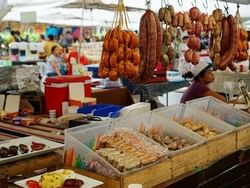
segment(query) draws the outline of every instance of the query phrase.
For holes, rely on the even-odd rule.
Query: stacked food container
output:
[[[199,99],[198,99],[187,102],[187,106],[191,106],[202,110],[212,115],[217,118],[222,120],[235,127],[236,127],[237,137],[237,149],[240,149],[249,146],[250,144],[249,140],[250,136],[250,115],[247,113],[241,110],[235,108],[231,105],[229,105],[215,98],[211,97],[207,97]]]
[[[233,123],[225,119],[219,118],[215,113],[212,115],[206,112],[211,110],[218,113],[224,117],[228,117],[226,113],[233,113],[233,109],[225,104],[217,103],[212,105],[214,99],[206,98],[200,101],[193,101],[186,105],[182,104],[158,109],[151,112],[146,112],[139,115],[130,116],[113,119],[92,127],[80,127],[69,129],[65,131],[65,155],[64,159],[67,166],[71,166],[84,169],[101,174],[110,178],[118,178],[120,187],[126,187],[131,183],[138,183],[143,184],[143,187],[151,187],[186,173],[205,166],[211,162],[231,153],[237,149],[237,142],[239,138],[240,128],[230,125]],[[249,115],[237,111],[237,118],[232,118],[238,121],[240,125],[248,127],[249,121]],[[227,112],[222,114],[225,108]],[[217,107],[212,109],[213,106]]]

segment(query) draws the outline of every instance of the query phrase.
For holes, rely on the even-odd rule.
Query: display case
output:
[[[189,130],[187,130],[175,122],[165,118],[155,113],[149,112],[145,112],[147,113],[138,114],[129,118],[127,117],[117,119],[113,121],[113,125],[117,128],[128,127],[133,129],[161,144],[163,146],[167,148],[171,156],[181,153],[185,152],[185,151],[194,149],[200,145],[204,143],[205,139],[199,135]],[[173,144],[178,143],[177,145],[182,145],[179,147],[174,147]],[[179,144],[183,142],[186,144]],[[170,143],[173,145],[169,147]]]
[[[232,106],[212,97],[203,97],[205,98],[196,99],[188,102],[186,106],[190,106],[198,108],[236,127],[237,127],[237,147],[238,149],[242,148],[247,147],[250,145],[249,139],[250,135],[250,115],[247,113],[241,110],[237,109]]]
[[[91,126],[91,128],[81,127],[74,128],[65,130],[65,152],[64,161],[67,166],[72,166],[78,168],[85,169],[99,173],[109,177],[122,177],[132,173],[143,169],[165,160],[166,160],[168,154],[167,149],[136,131],[129,128],[124,129],[120,127],[115,127],[112,122],[106,120],[102,125],[96,126]],[[129,168],[125,165],[119,169],[117,160],[113,157],[116,155],[121,157],[127,154],[131,156],[134,152],[136,161],[139,161],[138,165]],[[139,150],[143,151],[138,154],[144,154],[143,159],[137,156]],[[108,150],[104,156],[103,152],[104,148]],[[117,152],[112,156],[107,156],[112,152]],[[156,157],[154,159],[150,158],[145,158],[150,156]],[[105,140],[105,145],[109,144],[109,146],[103,146]],[[121,163],[126,162],[124,161],[120,161]],[[125,141],[121,142],[123,138]],[[107,140],[113,140],[110,142]]]
[[[172,157],[172,173],[173,177],[175,177],[185,173],[190,170],[196,167],[200,167],[204,166],[209,162],[216,160],[236,150],[236,128],[226,123],[219,119],[218,119],[207,113],[195,108],[181,104],[182,105],[176,105],[169,108],[167,107],[161,108],[152,112],[158,114],[167,119],[174,120],[180,124],[183,124],[183,122],[188,121],[200,123],[202,128],[206,125],[208,129],[215,130],[218,134],[210,137],[205,138],[205,143],[195,149],[195,152],[190,152],[190,150],[182,154],[178,155]],[[190,131],[191,130],[183,126],[186,131]]]
[[[250,116],[249,114],[245,112],[235,108],[232,106],[217,99],[213,97],[204,97],[202,98],[201,98],[193,100],[187,102],[187,106],[195,107],[200,109],[224,121],[236,127],[238,127],[246,125],[250,123]]]

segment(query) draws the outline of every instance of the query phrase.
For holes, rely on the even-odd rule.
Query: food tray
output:
[[[204,97],[206,98],[202,98],[190,101],[186,104],[189,106],[195,107],[201,109],[218,118],[221,119],[237,128],[236,130],[237,138],[236,144],[238,149],[244,148],[250,146],[249,140],[250,132],[250,115],[247,113],[241,110],[235,108],[212,97]]]
[[[171,157],[172,163],[172,177],[176,177],[181,175],[187,173],[193,172],[197,167],[201,168],[206,165],[210,162],[220,159],[220,158],[229,154],[236,150],[236,128],[209,114],[203,111],[196,108],[193,108],[189,106],[181,105],[176,105],[178,106],[173,106],[169,108],[163,108],[153,111],[153,113],[156,113],[162,116],[163,118],[168,119],[168,118],[173,119],[178,122],[182,121],[184,119],[191,119],[194,121],[205,123],[208,127],[213,128],[219,132],[219,134],[213,137],[209,138],[205,138],[204,144],[200,145],[193,150],[188,150],[182,153]],[[191,130],[183,126],[186,131]],[[193,158],[196,160],[189,160]],[[175,118],[171,117],[175,115]]]
[[[74,175],[76,179],[79,179],[83,181],[84,183],[84,185],[80,188],[91,188],[96,187],[103,184],[103,182],[97,180],[81,175],[77,173],[74,174]],[[28,185],[27,187],[26,183],[28,180],[32,180],[39,181],[39,180],[41,176],[42,175],[40,175],[30,178],[25,179],[20,181],[15,182],[15,184],[19,186],[24,188],[28,188]],[[54,171],[54,172],[58,172],[60,173],[64,171],[64,169],[62,169],[58,170]]]
[[[208,127],[213,128],[219,132],[220,133],[219,135],[209,139],[206,139],[206,141],[213,139],[219,136],[223,136],[229,133],[236,131],[236,128],[217,118],[205,112],[193,107],[185,105],[177,105],[169,108],[167,107],[163,107],[152,112],[156,113],[167,118],[171,118],[175,120],[177,123],[181,122],[181,120],[186,119],[191,119],[194,121],[205,123]],[[188,129],[184,127],[187,131]]]
[[[238,127],[250,123],[250,115],[245,112],[235,108],[213,97],[204,97],[202,98],[201,98],[193,100],[187,102],[187,106],[195,107],[201,109],[210,114],[236,127]]]
[[[184,119],[193,119],[191,120],[204,123],[210,128],[212,128],[219,132],[219,134],[213,137],[207,138],[205,140],[205,144],[200,147],[200,151],[197,155],[198,166],[206,165],[207,163],[218,159],[236,150],[237,145],[236,128],[213,116],[199,109],[188,106],[176,106],[175,108],[179,109],[179,114],[175,114],[178,123]],[[172,117],[168,115],[174,113],[167,108],[162,108],[153,112],[165,117]],[[178,163],[186,157],[181,157],[175,161],[179,162]],[[186,171],[183,169],[183,170],[174,174],[178,175]],[[183,126],[186,131],[191,130]]]
[[[163,116],[174,121],[177,121],[178,122],[185,110],[185,105],[183,104],[175,104],[177,105],[173,105],[166,107],[158,108],[154,110],[153,109],[153,113],[158,113],[156,114],[165,115]]]
[[[153,128],[160,129],[160,132],[165,136],[176,136],[180,138],[182,138],[191,143],[193,145],[174,151],[169,151],[170,155],[172,156],[185,151],[196,147],[204,143],[205,139],[202,137],[189,130],[185,130],[182,126],[175,122],[165,118],[155,113],[149,112],[145,113],[143,113],[139,115],[133,116],[129,118],[120,118],[113,121],[114,126],[117,128],[126,127],[134,129],[138,131],[142,132],[142,130],[140,130],[142,125],[145,127],[145,131],[149,131],[148,130]]]
[[[95,152],[96,145],[101,135],[117,131],[111,122],[104,122],[104,124],[99,126],[85,129],[87,128],[78,127],[65,130],[65,150],[64,161],[66,166],[70,166],[74,167],[88,170],[96,172],[104,175],[110,177],[121,177],[131,173],[132,172],[140,170],[148,167],[154,164],[159,162],[161,160],[157,160],[157,161],[148,165],[146,165],[141,168],[137,168],[130,171],[125,172],[121,172],[110,164],[109,162],[105,160]],[[166,151],[165,156],[168,152],[159,144],[144,136],[137,132],[133,132],[143,139],[148,142],[150,142],[156,146],[162,148],[162,150]],[[161,159],[163,160],[166,158],[164,157]]]
[[[47,140],[43,139],[39,137],[33,136],[29,136],[27,137],[19,138],[6,141],[0,142],[0,148],[3,147],[8,147],[12,145],[16,145],[17,146],[20,144],[24,144],[28,146],[29,150],[29,152],[24,154],[19,154],[15,156],[4,158],[0,158],[0,164],[3,164],[19,160],[23,159],[40,155],[55,151],[56,150],[64,147],[64,145],[62,144]],[[36,151],[32,151],[31,153],[31,147],[32,142],[36,142],[45,144],[46,145],[44,149]]]

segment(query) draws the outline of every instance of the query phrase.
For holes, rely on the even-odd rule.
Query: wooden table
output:
[[[33,173],[34,171],[46,168],[49,170],[54,170],[60,168],[62,165],[62,156],[58,153],[54,152],[52,153],[51,153],[39,156],[29,158],[10,163],[4,164],[5,165],[0,165],[0,188],[7,188],[8,186],[8,178],[18,175],[27,175]]]
[[[28,136],[32,135],[44,138],[50,140],[62,143],[64,143],[64,132],[63,128],[59,128],[51,126],[39,125],[23,126],[17,125],[13,125],[13,124],[1,121],[0,122],[0,137],[2,133],[7,133],[10,135],[16,135],[18,138],[18,135],[23,136]]]

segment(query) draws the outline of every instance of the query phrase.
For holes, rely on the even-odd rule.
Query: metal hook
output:
[[[193,2],[191,3],[193,7],[196,7],[196,0],[194,0],[194,4]]]
[[[204,1],[207,3],[203,3],[204,8],[207,9],[208,8],[208,4],[207,0]]]
[[[229,7],[227,2],[226,1],[226,6],[224,6],[225,10],[228,16],[229,14]]]
[[[151,0],[146,0],[146,4],[148,10],[149,9],[151,8]]]
[[[181,6],[183,6],[183,1],[182,0],[178,0],[178,4]]]
[[[218,0],[216,0],[215,8],[217,9],[218,8],[219,10],[219,4]],[[216,5],[217,3],[217,7]]]
[[[167,0],[167,3],[166,0],[163,0],[165,5],[165,6],[169,5],[169,1]]]

